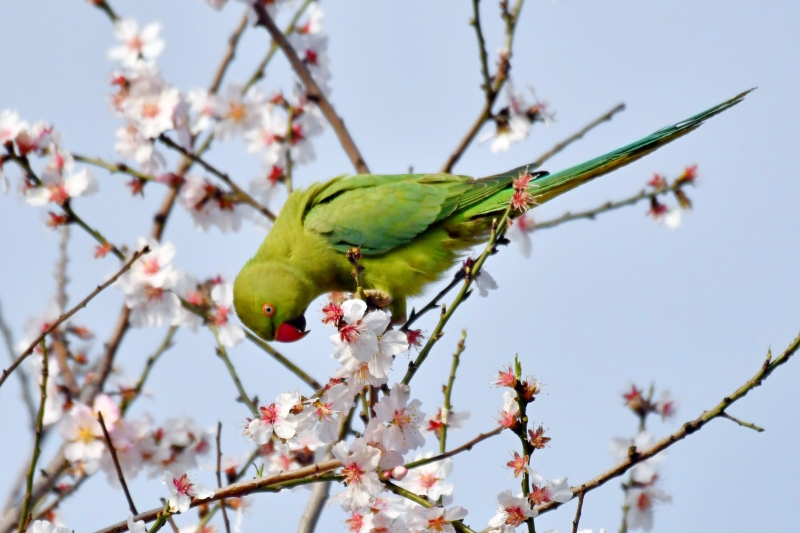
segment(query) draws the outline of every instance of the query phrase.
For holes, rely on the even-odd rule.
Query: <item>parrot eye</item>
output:
[[[265,303],[262,307],[262,311],[265,315],[269,317],[273,317],[275,313],[275,309],[273,305],[268,303]]]

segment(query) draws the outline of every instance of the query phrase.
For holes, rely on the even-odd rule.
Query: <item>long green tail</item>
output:
[[[665,127],[646,137],[624,147],[565,170],[539,178],[531,182],[530,189],[538,205],[544,203],[599,176],[606,174],[631,163],[698,128],[704,121],[732,107],[742,101],[746,95],[755,89],[750,89],[726,101],[681,122]],[[479,216],[505,209],[513,192],[510,187],[506,186],[465,213],[469,217]],[[529,165],[515,168],[507,172],[479,180],[488,182],[489,190],[503,182],[508,183],[522,171],[533,170],[533,166]]]

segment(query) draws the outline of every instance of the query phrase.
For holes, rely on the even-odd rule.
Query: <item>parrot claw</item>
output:
[[[392,302],[392,297],[386,292],[381,290],[375,289],[371,289],[369,290],[365,290],[364,293],[367,299],[367,304],[374,307],[379,308],[385,308],[389,306]]]

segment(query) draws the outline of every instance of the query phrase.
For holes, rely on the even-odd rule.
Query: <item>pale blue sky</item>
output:
[[[745,102],[660,152],[558,199],[533,214],[542,219],[634,194],[656,170],[674,177],[686,164],[699,164],[700,184],[689,192],[697,207],[673,233],[645,218],[643,205],[535,234],[533,257],[525,261],[512,248],[489,260],[487,267],[501,287],[487,299],[470,299],[446,329],[447,334],[414,382],[414,393],[428,410],[438,405],[459,328],[468,328],[469,338],[453,397],[456,408],[472,411],[470,423],[451,438],[454,446],[493,426],[502,392],[487,385],[497,368],[519,354],[525,368],[546,383],[545,393],[533,406],[532,419],[550,429],[551,447],[535,455],[532,465],[546,477],[567,477],[575,485],[612,466],[608,440],[636,432],[636,420],[621,407],[620,393],[632,382],[669,388],[681,403],[676,421],[652,428],[660,437],[714,405],[756,372],[769,346],[781,351],[800,328],[797,246],[800,224],[797,208],[800,128],[798,58],[800,7],[791,1],[682,0],[660,3],[629,0],[530,0],[525,6],[516,42],[512,75],[519,88],[531,83],[558,113],[552,128],[536,127],[528,141],[496,157],[484,146],[473,146],[454,170],[479,177],[523,164],[622,100],[628,110],[545,165],[555,171],[628,143],[753,86],[759,87]],[[333,73],[332,98],[374,173],[438,170],[481,106],[480,76],[468,1],[408,2],[341,1],[324,4]],[[800,370],[793,361],[730,411],[768,429],[760,435],[720,419],[671,449],[663,467],[662,486],[674,499],[657,510],[655,531],[790,531],[795,525],[796,492]],[[72,151],[112,158],[115,126],[104,101],[110,67],[104,52],[114,42],[109,22],[83,1],[37,0],[0,3],[0,46],[3,56],[0,108],[16,108],[28,120],[52,120]],[[158,365],[149,386],[156,398],[139,402],[133,415],[148,411],[160,420],[186,412],[206,427],[224,423],[223,450],[242,453],[247,445],[239,435],[246,413],[214,353],[211,335],[180,331],[175,348]],[[159,63],[167,79],[182,89],[206,85],[243,7],[233,1],[219,14],[198,0],[112,2],[121,14],[163,22],[167,48]],[[41,214],[12,195],[0,197],[0,301],[18,335],[24,318],[40,312],[52,292],[57,236],[43,227]],[[493,513],[496,493],[517,487],[503,467],[518,443],[505,434],[454,460],[455,501],[471,510],[467,523],[480,530]],[[177,265],[203,276],[222,272],[232,277],[257,247],[263,235],[251,227],[234,236],[195,233],[187,214],[178,209],[164,236],[178,246]],[[102,194],[76,202],[78,210],[117,242],[131,243],[145,232],[163,192],[152,186],[144,200],[129,197],[122,177],[98,172]],[[127,516],[125,499],[99,476],[63,506],[64,518],[77,531],[91,531]],[[0,486],[5,487],[29,453],[15,380],[0,390],[2,420]],[[244,344],[231,352],[248,390],[266,399],[300,384],[258,350]],[[294,531],[306,495],[302,492],[257,495],[244,530]],[[76,230],[71,245],[71,296],[74,303],[114,268],[114,260],[94,261],[90,239]],[[316,303],[310,308],[311,336],[284,350],[322,379],[336,368],[326,330],[315,324]],[[586,497],[582,526],[618,529],[622,492],[614,481]],[[330,130],[317,143],[318,161],[297,171],[299,185],[353,170]],[[235,142],[217,146],[209,157],[243,183],[254,176],[260,163]],[[80,315],[98,334],[97,349],[111,330],[122,296],[110,289]],[[128,337],[117,361],[130,374],[136,374],[164,332],[134,331]],[[229,79],[246,79],[268,46],[263,29],[246,32]],[[139,478],[131,484],[139,508],[153,508],[165,491],[158,481]],[[485,2],[482,10],[490,52],[501,46],[501,29],[495,2]],[[538,520],[538,529],[570,529],[575,502]],[[289,71],[282,57],[271,66],[263,88],[290,87]],[[342,514],[331,506],[320,531],[343,531]]]

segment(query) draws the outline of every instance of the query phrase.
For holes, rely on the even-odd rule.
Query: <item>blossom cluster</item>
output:
[[[512,143],[522,142],[527,138],[533,125],[538,121],[548,126],[553,123],[553,114],[549,112],[547,103],[538,101],[531,88],[535,103],[529,104],[526,100],[524,92],[517,90],[511,80],[507,80],[505,89],[507,104],[491,117],[495,126],[495,131],[488,132],[479,138],[477,142],[481,143],[491,140],[490,149],[493,154],[508,150]]]
[[[663,175],[657,173],[646,183],[653,191],[671,191],[678,202],[678,207],[670,207],[658,200],[657,196],[653,195],[650,198],[650,208],[646,214],[658,222],[664,224],[668,229],[675,230],[680,226],[682,218],[682,211],[692,210],[692,202],[684,190],[685,186],[695,184],[697,176],[697,165],[692,165],[685,168],[677,178],[670,184]]]
[[[629,481],[622,486],[625,493],[624,507],[628,510],[623,519],[630,530],[641,529],[647,531],[652,530],[654,519],[654,507],[656,503],[670,502],[670,496],[658,486],[659,476],[658,467],[666,457],[666,452],[662,451],[656,455],[635,465],[630,471]],[[654,446],[656,442],[654,435],[644,429],[649,416],[656,413],[665,421],[676,414],[677,404],[668,391],[663,390],[658,401],[653,399],[654,391],[652,387],[647,394],[635,385],[631,385],[630,389],[622,395],[626,407],[636,415],[640,422],[640,430],[635,438],[614,438],[610,445],[610,450],[617,464],[627,459],[630,447],[635,447],[637,451],[641,452]]]

